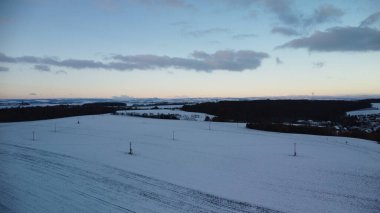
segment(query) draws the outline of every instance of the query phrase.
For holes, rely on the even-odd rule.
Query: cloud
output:
[[[190,26],[190,24],[186,21],[178,21],[170,23],[171,26],[178,27],[186,28]]]
[[[0,53],[0,62],[4,63],[25,64],[35,64],[35,68],[39,69],[40,68],[45,69],[41,66],[50,66],[65,67],[77,69],[92,68],[107,68],[107,66],[101,62],[98,62],[90,60],[70,59],[64,60],[60,60],[56,58],[52,57],[40,57],[30,56],[14,57],[10,57],[2,53]]]
[[[182,0],[159,0],[160,4],[163,4],[171,7],[178,8],[190,9],[194,9],[194,6],[193,5],[186,2]],[[157,0],[155,0],[153,1],[157,2]]]
[[[185,9],[195,9],[194,5],[190,4],[183,0],[124,0],[95,0],[94,2],[97,7],[103,10],[112,11],[118,9],[122,7],[124,2],[131,3],[139,4],[145,6],[161,6],[174,8]]]
[[[294,8],[301,8],[297,6],[294,0],[217,0],[219,1],[214,0],[213,2],[222,2],[232,9],[236,8],[250,11],[260,9],[266,10],[268,14],[274,15],[281,24],[293,28],[298,28],[298,31],[307,31],[309,26],[314,26],[319,24],[338,21],[345,13],[342,9],[338,8],[331,4],[323,4],[316,8],[315,8],[313,12],[308,14]],[[257,13],[253,12],[253,18],[257,16]],[[251,13],[246,17],[251,17],[252,13]]]
[[[191,10],[195,9],[194,5],[190,4],[183,0],[126,0],[129,2],[138,3],[147,6],[161,6],[174,8],[183,9],[191,9]]]
[[[20,64],[18,63],[34,64],[39,68],[41,68],[42,64],[44,66],[51,66],[64,67],[76,69],[97,68],[102,68],[106,69],[110,66],[104,63],[91,60],[72,59],[60,60],[56,58],[52,57],[37,57],[33,56],[11,57],[4,55],[6,54],[0,53],[0,54],[0,62],[7,63],[15,63]]]
[[[308,26],[314,24],[318,24],[330,22],[334,22],[344,15],[344,11],[332,5],[328,4],[324,5],[322,5],[316,9],[315,9],[313,14],[311,18],[303,20],[305,21],[304,25]]]
[[[180,69],[210,72],[217,70],[236,71],[240,71],[259,68],[262,60],[269,57],[267,53],[251,51],[249,50],[240,50],[236,51],[232,50],[221,50],[211,54],[203,51],[194,51],[190,57],[186,58],[151,55],[114,55],[110,57],[111,61],[107,63],[92,60],[70,59],[61,60],[53,57],[38,57],[32,56],[10,57],[0,53],[0,62],[5,63],[20,63],[50,66],[78,69],[99,69],[125,71],[140,70],[152,70],[172,67]]]
[[[61,74],[67,75],[67,72],[63,70],[59,70],[54,73],[58,75]]]
[[[100,9],[108,11],[113,11],[120,8],[121,6],[121,1],[119,0],[95,0],[94,2],[95,6],[99,8]]]
[[[276,57],[276,64],[278,65],[283,64],[283,61],[278,57]]]
[[[235,34],[237,35],[233,35],[232,38],[235,39],[239,40],[251,38],[257,37],[257,35],[255,34]]]
[[[323,62],[318,61],[320,62],[314,62],[313,64],[313,68],[319,69],[325,66],[325,63]]]
[[[248,15],[245,16],[245,18],[249,19],[253,19],[257,18],[258,14],[259,13],[255,10],[251,10],[253,11],[250,11]]]
[[[302,28],[306,28],[311,26],[320,24],[324,23],[335,22],[345,14],[343,10],[334,6],[330,4],[326,4],[322,5],[315,9],[313,13],[308,15],[298,11],[292,9],[296,8],[291,0],[261,0],[262,4],[267,8],[274,14],[275,14],[280,21],[284,24],[288,26]]]
[[[34,68],[34,69],[44,72],[50,72],[51,71],[49,66],[45,65],[37,64],[39,65],[35,65]]]
[[[190,55],[193,57],[197,59],[206,60],[210,58],[210,55],[207,53],[203,51],[195,51]]]
[[[285,24],[290,25],[295,25],[299,24],[300,21],[299,16],[295,10],[294,12],[292,5],[292,1],[288,0],[265,0],[261,1],[263,5],[276,15],[279,20]]]
[[[125,56],[116,56],[113,58],[122,62],[121,67],[126,66],[132,66],[136,69],[149,69],[173,67],[181,69],[203,71],[210,72],[215,70],[242,71],[248,69],[255,69],[260,66],[262,60],[269,57],[269,55],[265,53],[245,50],[236,51],[230,50],[222,50],[211,54],[201,51],[196,51],[191,54],[191,58],[183,58],[163,56],[147,55]]]
[[[9,57],[2,53],[0,53],[0,62],[11,63],[15,62],[15,60],[13,58]]]
[[[269,8],[271,12],[275,14],[282,24],[287,27],[274,27],[271,32],[281,34],[287,36],[291,36],[300,35],[299,31],[307,34],[311,27],[321,24],[327,23],[336,22],[345,14],[343,10],[334,6],[330,4],[325,4],[320,6],[314,10],[312,14],[305,14],[302,12],[291,9],[296,8],[294,5],[292,6],[293,1],[283,0],[277,2],[276,0],[267,0],[269,1],[264,1],[267,8]]]
[[[311,36],[293,40],[286,43],[276,48],[305,48],[311,51],[319,51],[323,52],[342,51],[340,52],[349,51],[380,51],[380,31],[375,29],[364,27],[336,27],[325,30],[324,32],[318,31],[311,35]]]
[[[9,68],[0,66],[0,72],[8,72],[9,70]]]
[[[379,11],[375,13],[374,13],[369,16],[364,20],[360,23],[360,27],[367,27],[375,23],[380,21],[380,11]]]
[[[228,5],[229,9],[230,8],[250,9],[255,8],[255,9],[259,6],[263,7],[268,10],[273,14],[283,23],[293,25],[298,24],[299,20],[298,14],[292,9],[293,7],[293,1],[291,0],[226,0],[222,1],[218,0],[217,3],[223,2]],[[256,17],[256,13],[250,13],[249,17],[250,16]]]
[[[271,31],[272,33],[281,34],[287,36],[295,36],[300,34],[295,30],[295,29],[287,27],[274,27]]]
[[[209,29],[201,30],[191,31],[185,32],[185,34],[195,37],[199,37],[206,36],[211,34],[228,33],[230,32],[230,30],[226,28],[211,28]]]

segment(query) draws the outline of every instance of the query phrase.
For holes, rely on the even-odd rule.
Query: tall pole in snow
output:
[[[54,124],[54,132],[56,132],[56,124]]]
[[[172,140],[175,140],[174,131],[172,131]]]
[[[133,154],[132,150],[132,146],[130,141],[130,150],[128,154],[132,155]]]
[[[294,156],[296,156],[296,143],[294,143]]]
[[[35,141],[35,132],[33,130],[32,135],[32,140]]]

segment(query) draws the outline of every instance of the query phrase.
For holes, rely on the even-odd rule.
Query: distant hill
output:
[[[92,103],[80,105],[66,105],[48,106],[40,107],[42,106],[32,107],[26,107],[6,108],[0,109],[0,122],[11,122],[28,121],[49,119],[60,118],[65,117],[87,115],[92,115],[99,114],[112,113],[116,111],[121,109],[125,109],[126,105],[125,103],[111,102],[100,102],[98,103]]]

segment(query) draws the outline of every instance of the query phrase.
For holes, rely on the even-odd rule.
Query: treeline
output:
[[[127,106],[126,103],[116,102],[97,102],[93,103],[88,103],[81,105],[84,107],[117,107],[115,108],[119,107],[123,107],[122,108]]]
[[[117,113],[116,111],[115,115],[127,115],[137,117],[151,118],[158,119],[178,120],[179,120],[179,115],[177,114],[165,114],[161,113],[157,114],[149,113],[136,113],[132,112],[128,113]]]
[[[380,130],[375,131],[377,132],[368,133],[360,131],[338,131],[331,127],[321,127],[305,126],[289,125],[274,123],[247,123],[246,127],[252,129],[267,131],[279,132],[286,133],[309,134],[315,135],[334,136],[338,136],[358,138],[371,140],[376,141],[380,144]]]
[[[256,100],[252,101],[227,101],[203,103],[192,105],[184,105],[181,110],[193,112],[200,112],[214,115],[218,117],[213,118],[213,121],[221,121],[226,122],[230,121],[249,122],[293,122],[297,120],[334,121],[338,121],[344,117],[346,112],[371,107],[371,100],[351,101],[325,100]]]
[[[117,112],[115,111],[125,109],[126,104],[122,103],[116,103],[112,102],[108,103],[106,102],[104,103],[92,103],[80,105],[67,105],[47,106],[43,107],[39,106],[35,107],[24,107],[10,108],[0,109],[0,122],[13,122],[28,121],[50,119],[68,117],[75,116],[88,115],[103,114]]]
[[[259,130],[270,131],[286,133],[295,133],[304,134],[323,135],[327,136],[331,135],[335,135],[336,131],[331,128],[325,128],[310,126],[287,125],[284,124],[272,123],[247,123],[246,126],[247,128]]]

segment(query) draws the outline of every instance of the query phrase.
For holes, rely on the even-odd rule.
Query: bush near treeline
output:
[[[103,114],[117,112],[115,111],[125,109],[126,104],[122,103],[117,103],[111,102],[109,103],[92,103],[80,105],[66,105],[48,106],[40,107],[42,106],[32,107],[28,107],[8,108],[0,109],[0,122],[11,122],[28,121],[50,119],[68,117],[75,116],[88,115]]]

